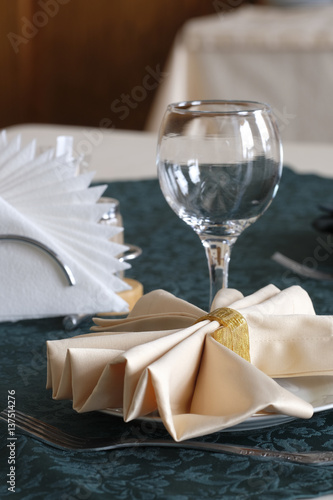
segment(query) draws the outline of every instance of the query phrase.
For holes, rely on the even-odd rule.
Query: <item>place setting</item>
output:
[[[32,413],[17,400],[15,411],[3,408],[0,418],[8,422],[11,414],[19,429],[61,452],[111,452],[121,446],[128,451],[137,447],[162,449],[166,447],[240,455],[304,465],[330,465],[330,447],[296,445],[298,431],[333,410],[332,315],[316,313],[318,297],[311,297],[311,276],[290,284],[272,255],[271,248],[279,249],[279,225],[274,240],[274,223],[288,196],[288,183],[282,179],[297,175],[284,170],[282,141],[270,105],[251,101],[184,101],[167,106],[156,143],[157,180],[94,184],[92,171],[82,171],[71,140],[61,136],[55,145],[38,153],[38,138],[22,148],[19,136],[10,142],[3,131],[0,144],[0,204],[2,227],[0,237],[1,295],[0,318],[11,335],[3,342],[9,353],[16,334],[20,341],[17,356],[22,367],[25,327],[30,331],[30,349],[37,338],[44,357],[26,384],[32,394],[35,382],[44,379],[33,398]],[[291,448],[283,449],[264,437],[275,432],[276,442],[288,441],[289,428]],[[85,438],[99,438],[99,444],[90,449]],[[35,322],[43,327],[43,333],[33,332]],[[141,430],[139,439],[132,431],[138,425]],[[141,215],[153,207],[146,221]],[[72,434],[63,424],[71,421]],[[200,288],[200,300],[192,300]],[[233,286],[243,280],[244,287]],[[283,195],[278,205],[280,187]],[[317,291],[322,283],[316,280]]]
[[[297,286],[281,291],[272,284],[246,297],[238,291],[227,288],[228,266],[232,247],[243,230],[255,222],[268,207],[276,194],[282,171],[282,147],[275,123],[267,106],[249,102],[187,102],[169,106],[161,127],[157,153],[157,161],[161,188],[167,201],[180,218],[189,224],[199,236],[207,254],[211,283],[210,314],[159,289],[141,298],[125,320],[94,319],[95,326],[90,334],[48,343],[48,385],[55,399],[71,399],[77,412],[102,410],[130,421],[136,419],[159,418],[174,439],[179,441],[239,426],[240,430],[279,424],[290,418],[309,418],[316,412],[331,408],[333,402],[331,385],[332,363],[327,354],[331,340],[332,318],[316,316],[309,294]]]

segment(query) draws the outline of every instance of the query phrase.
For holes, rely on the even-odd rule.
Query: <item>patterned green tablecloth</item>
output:
[[[305,466],[260,459],[186,450],[140,448],[92,453],[63,452],[46,446],[18,433],[15,449],[15,473],[16,493],[8,492],[9,454],[7,425],[1,421],[0,498],[39,499],[156,499],[281,499],[305,498],[333,493],[333,468]],[[330,236],[318,233],[310,225],[319,214],[318,203],[333,202],[333,181],[313,176],[300,176],[285,168],[278,196],[263,217],[242,235],[234,248],[230,269],[230,286],[248,294],[271,282],[282,288],[298,283],[309,292],[318,314],[332,314],[332,299],[333,281],[320,282],[301,278],[283,269],[269,257],[278,251],[320,270],[333,270],[333,247]],[[126,242],[142,246],[143,252],[126,275],[142,282],[146,292],[160,287],[205,309],[208,302],[208,272],[203,249],[197,236],[168,207],[161,194],[156,180],[110,183],[106,195],[119,198],[124,221]],[[62,428],[82,435],[165,436],[165,430],[153,423],[137,421],[125,425],[121,419],[96,412],[82,415],[75,414],[69,401],[53,401],[50,392],[45,389],[46,373],[46,357],[45,340],[68,337],[62,326],[62,317],[0,324],[1,365],[0,408],[7,407],[8,391],[14,391],[17,407]],[[203,439],[214,441],[258,445],[264,448],[294,450],[333,449],[333,411],[317,413],[310,421],[298,420],[275,427],[250,431],[217,433]],[[88,319],[74,334],[88,332],[91,323]]]

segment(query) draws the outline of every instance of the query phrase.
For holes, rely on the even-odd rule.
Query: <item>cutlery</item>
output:
[[[333,205],[319,204],[318,207],[323,211],[330,214],[333,214]]]
[[[164,447],[190,449],[209,451],[215,453],[219,453],[234,454],[261,458],[274,459],[316,466],[333,464],[333,452],[328,451],[298,452],[277,451],[236,445],[190,440],[180,442],[164,439],[123,439],[79,437],[68,434],[55,427],[45,423],[33,417],[16,410],[14,419],[9,417],[15,412],[8,412],[7,409],[0,412],[0,418],[15,427],[25,432],[36,439],[53,447],[64,450],[85,451],[99,451],[133,447]]]
[[[271,259],[278,263],[282,266],[290,270],[299,275],[309,278],[321,280],[333,280],[333,274],[324,272],[318,271],[307,266],[299,263],[289,258],[278,252],[276,252],[272,255]]]

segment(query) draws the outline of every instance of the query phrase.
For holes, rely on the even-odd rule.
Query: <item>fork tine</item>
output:
[[[55,427],[50,424],[48,424],[33,417],[25,414],[19,411],[16,411],[16,416],[21,424],[29,424],[33,429],[37,429],[42,432],[51,433],[55,436],[74,442],[78,444],[82,444],[85,443],[85,439],[74,435],[70,435]]]
[[[38,439],[45,442],[51,443],[55,446],[68,449],[80,449],[86,447],[86,441],[79,437],[69,435],[54,427],[16,410],[14,419],[16,427],[32,435]],[[0,414],[5,420],[8,418],[8,412],[4,409]]]
[[[15,418],[13,419],[17,425],[26,426],[32,429],[36,429],[42,432],[49,432],[55,435],[55,436],[60,435],[68,438],[72,437],[60,430],[50,424],[48,424],[33,417],[16,410],[15,413]],[[9,414],[5,410],[4,415]]]

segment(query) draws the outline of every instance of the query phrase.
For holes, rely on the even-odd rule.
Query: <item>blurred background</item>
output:
[[[248,99],[268,102],[276,115],[284,140],[331,142],[333,138],[333,116],[331,112],[331,91],[333,83],[333,0],[93,0],[0,0],[1,11],[0,24],[0,61],[2,73],[0,81],[0,128],[29,123],[156,131],[167,103],[185,99]]]
[[[187,19],[216,13],[220,11],[237,8],[246,2],[239,0],[183,0],[179,1],[157,0],[0,0],[1,9],[0,26],[1,34],[0,51],[1,75],[0,84],[0,127],[26,123],[44,123],[110,127],[138,130],[143,129],[159,83],[159,79],[176,34]],[[127,105],[136,112],[126,113],[125,109],[121,112],[120,101],[126,99],[134,90],[136,99]],[[141,87],[146,80],[145,90]]]

